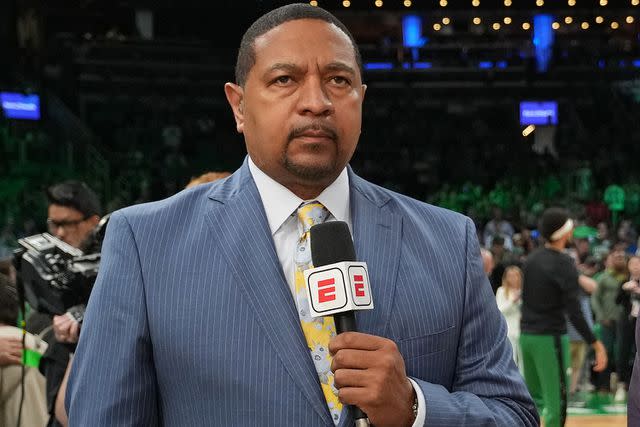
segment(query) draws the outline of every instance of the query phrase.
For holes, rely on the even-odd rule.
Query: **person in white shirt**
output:
[[[497,289],[496,296],[496,301],[499,309],[504,316],[507,323],[508,330],[507,335],[513,349],[513,357],[520,370],[522,369],[522,362],[519,344],[518,344],[520,332],[521,307],[522,303],[521,297],[523,276],[522,271],[517,265],[507,266],[503,274],[501,286]]]

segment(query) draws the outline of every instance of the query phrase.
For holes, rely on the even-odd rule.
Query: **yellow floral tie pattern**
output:
[[[305,289],[304,270],[313,267],[312,263],[309,233],[310,228],[314,225],[325,221],[329,214],[328,210],[319,202],[314,201],[302,204],[297,211],[300,238],[295,250],[295,283],[296,301],[302,329],[320,380],[321,385],[330,413],[335,425],[339,422],[342,405],[338,398],[338,391],[335,387],[333,373],[330,368],[331,364],[331,358],[328,348],[330,338],[336,335],[335,325],[332,317],[311,317],[309,313],[309,304]]]

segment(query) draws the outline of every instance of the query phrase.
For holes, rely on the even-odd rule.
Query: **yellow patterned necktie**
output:
[[[304,270],[313,267],[312,263],[309,230],[313,225],[324,222],[330,213],[320,202],[315,201],[302,204],[297,211],[300,236],[295,252],[295,283],[296,301],[301,324],[312,359],[319,377],[321,386],[334,424],[338,424],[343,405],[338,398],[338,391],[335,387],[333,373],[330,368],[332,359],[329,353],[328,346],[330,338],[336,335],[336,331],[333,317],[322,317],[312,318],[309,314],[309,305],[305,289]]]

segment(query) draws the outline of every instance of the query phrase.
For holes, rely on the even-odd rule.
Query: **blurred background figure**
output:
[[[617,346],[618,336],[618,327],[622,309],[617,302],[618,295],[622,285],[628,278],[626,253],[621,249],[615,249],[606,257],[605,271],[597,277],[597,288],[591,297],[591,303],[596,322],[598,322],[602,341],[607,351],[609,362],[607,369],[598,375],[596,382],[596,388],[602,394],[616,391],[619,374],[616,363],[618,356]]]
[[[617,360],[618,376],[618,386],[615,395],[615,400],[619,402],[624,402],[627,397],[627,393],[636,351],[636,346],[634,338],[637,318],[640,311],[640,257],[634,255],[630,257],[627,266],[629,274],[628,280],[621,287],[618,293],[616,300],[620,307],[620,315],[618,323],[618,338],[617,342],[619,351]]]
[[[45,394],[45,379],[35,366],[22,366],[23,357],[22,330],[18,328],[19,306],[16,289],[6,276],[0,273],[0,425],[9,427],[18,426],[45,426],[49,417]],[[28,333],[25,339],[26,348],[40,355],[45,351],[47,344],[37,337]]]
[[[503,245],[507,250],[511,250],[513,246],[512,238],[514,233],[514,228],[510,222],[503,218],[503,212],[501,206],[494,205],[492,208],[492,218],[485,224],[483,233],[484,237],[483,240],[485,247],[491,247],[494,239],[497,235],[502,238]]]
[[[514,360],[522,372],[522,356],[519,343],[522,299],[521,299],[523,275],[521,269],[517,266],[513,265],[507,267],[504,271],[501,286],[497,289],[496,298],[498,307],[506,319],[508,330],[507,336],[512,345]]]
[[[198,176],[192,178],[187,184],[184,188],[190,188],[203,183],[211,182],[227,177],[231,175],[231,173],[226,171],[220,172],[214,171],[206,172]]]

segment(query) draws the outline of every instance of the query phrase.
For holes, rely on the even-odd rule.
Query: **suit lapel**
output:
[[[256,315],[256,319],[270,341],[279,357],[314,409],[328,425],[332,424],[315,368],[312,361],[299,323],[299,319],[293,299],[277,256],[260,196],[245,162],[241,169],[225,184],[226,188],[215,189],[209,196],[217,205],[207,213],[208,222],[217,237],[217,243],[228,262],[240,287]]]
[[[356,312],[356,318],[359,331],[380,336],[388,336],[388,322],[394,298],[401,250],[402,224],[402,218],[392,213],[387,204],[389,197],[350,171],[351,194],[351,212],[353,227],[353,234],[357,260],[367,262],[374,306],[373,310]]]
[[[367,262],[374,305],[374,310],[360,311],[356,312],[356,319],[358,331],[379,336],[387,336],[388,322],[395,292],[400,253],[402,228],[402,218],[392,213],[385,206],[389,199],[385,194],[375,190],[375,187],[360,178],[349,169],[350,189],[350,204],[352,223],[352,230],[356,255],[356,260]],[[353,426],[354,422],[351,411],[345,406],[341,415],[339,427]]]

